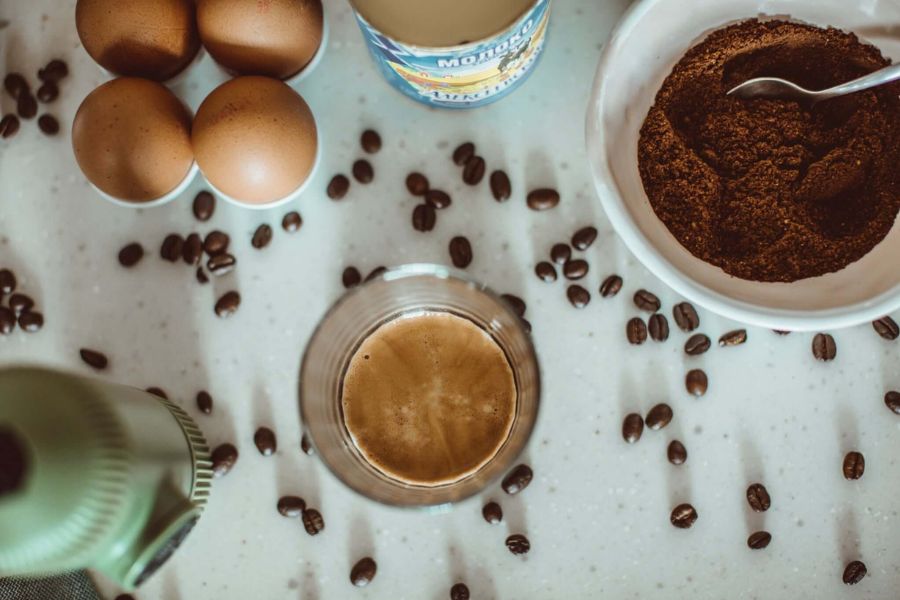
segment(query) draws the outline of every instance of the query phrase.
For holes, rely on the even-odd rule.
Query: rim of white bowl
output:
[[[593,129],[600,131],[598,107],[603,105],[605,93],[604,78],[622,35],[634,27],[658,0],[638,0],[628,9],[612,32],[603,50],[596,70],[586,118],[585,139],[592,177],[601,204],[614,229],[631,252],[656,276],[680,295],[715,313],[742,323],[775,329],[797,331],[809,331],[849,327],[873,321],[900,308],[900,285],[867,300],[835,308],[808,310],[772,308],[735,299],[698,283],[673,265],[659,252],[636,225],[627,210],[621,194],[608,167],[606,147],[602,136],[590,136]]]
[[[133,201],[120,199],[109,194],[90,182],[89,183],[97,192],[101,197],[115,205],[135,209],[149,208],[163,205],[168,203],[181,195],[193,182],[199,170],[197,162],[193,160],[186,176],[178,185],[165,195],[153,200],[145,201]]]

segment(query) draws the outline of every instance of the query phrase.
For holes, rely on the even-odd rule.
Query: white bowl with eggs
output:
[[[848,31],[879,48],[886,57],[900,60],[900,3],[889,0],[693,0],[688,6],[681,0],[638,0],[625,14],[602,53],[587,114],[586,139],[589,158],[599,199],[614,228],[631,251],[652,272],[685,298],[721,315],[745,323],[782,330],[820,330],[844,327],[872,321],[900,308],[900,219],[896,220],[888,235],[865,256],[836,272],[787,283],[758,282],[736,278],[692,255],[678,242],[655,213],[644,190],[638,167],[639,130],[664,80],[689,48],[700,42],[711,31],[748,18],[777,18]]]

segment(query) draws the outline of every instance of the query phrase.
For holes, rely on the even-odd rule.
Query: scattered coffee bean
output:
[[[191,233],[186,237],[182,250],[182,258],[186,264],[195,266],[199,264],[201,258],[203,253],[202,241],[198,233]]]
[[[814,337],[812,344],[812,352],[815,359],[822,361],[832,361],[836,356],[836,344],[834,338],[829,334],[817,333]]]
[[[645,419],[646,426],[653,430],[659,430],[667,426],[671,421],[673,417],[673,410],[667,403],[659,403],[651,408]]]
[[[42,313],[35,311],[29,311],[19,316],[18,321],[19,327],[26,332],[31,333],[39,331],[44,326],[44,319]]]
[[[705,372],[700,369],[692,369],[686,374],[685,385],[688,393],[696,397],[704,396],[708,388],[708,378]]]
[[[320,512],[313,508],[309,508],[303,511],[302,520],[305,530],[309,535],[314,536],[324,530],[325,526],[324,520]]]
[[[451,239],[449,246],[449,252],[453,265],[458,268],[463,269],[469,266],[473,259],[473,253],[471,245],[468,239],[463,236],[457,236]]]
[[[470,593],[468,587],[462,583],[458,583],[453,585],[450,591],[450,600],[470,600]]]
[[[196,271],[196,277],[197,281],[201,284],[205,284],[209,282],[208,278],[202,267],[198,267]]]
[[[357,587],[366,587],[374,578],[377,571],[377,566],[375,561],[370,557],[366,557],[359,560],[353,567],[350,574],[350,580],[353,585]]]
[[[425,199],[426,203],[436,209],[443,209],[449,207],[452,202],[451,196],[442,190],[430,189],[425,194]]]
[[[501,484],[502,488],[507,494],[514,495],[525,489],[531,483],[533,476],[533,470],[527,465],[523,464],[519,464],[510,471],[504,478]]]
[[[566,278],[572,280],[579,280],[588,274],[589,266],[586,261],[579,259],[574,260],[570,260],[565,263],[563,268],[563,272]]]
[[[731,331],[724,334],[719,338],[718,343],[720,347],[741,345],[747,341],[747,333],[745,329],[740,329]]]
[[[605,298],[612,297],[618,294],[622,287],[623,281],[621,277],[615,274],[607,277],[602,283],[599,290],[601,296]]]
[[[768,492],[764,485],[760,483],[753,483],[748,488],[746,492],[747,500],[752,510],[756,512],[764,512],[768,510],[771,504],[771,500]]]
[[[262,249],[269,245],[273,236],[273,229],[267,224],[261,224],[255,231],[251,240],[251,245],[256,249]]]
[[[567,297],[573,307],[580,309],[585,307],[590,301],[590,293],[584,288],[576,284],[574,284],[567,287]]]
[[[0,135],[4,139],[10,138],[16,134],[20,127],[20,122],[18,118],[15,114],[6,114],[0,121]]]
[[[16,322],[16,317],[13,312],[13,311],[6,307],[0,306],[0,335],[8,335],[14,330]]]
[[[766,531],[758,531],[751,534],[748,538],[747,543],[748,547],[754,550],[764,549],[770,544],[772,537],[770,533]]]
[[[215,314],[221,318],[226,318],[232,316],[237,310],[240,304],[241,300],[239,293],[235,291],[229,291],[220,297],[215,304]]]
[[[45,82],[37,89],[36,96],[37,100],[43,103],[49,103],[54,101],[59,96],[59,89],[55,82]]]
[[[876,320],[872,323],[874,330],[883,338],[890,341],[896,340],[900,335],[900,327],[889,315]]]
[[[216,202],[214,196],[208,191],[200,191],[194,198],[192,206],[192,211],[196,219],[202,222],[208,221],[214,214]]]
[[[262,456],[270,456],[276,452],[277,448],[277,441],[274,431],[267,427],[259,427],[254,434],[254,443]]]
[[[684,529],[688,529],[695,523],[698,518],[698,514],[695,508],[690,503],[683,503],[674,508],[670,516],[670,523],[677,528]]]
[[[375,268],[366,276],[365,281],[367,282],[377,278],[387,271],[387,268],[384,266],[379,266]]]
[[[11,293],[16,290],[17,281],[15,276],[11,270],[3,268],[5,269],[0,269],[0,296],[6,295]]]
[[[344,287],[348,289],[356,286],[360,284],[362,280],[361,275],[357,268],[350,266],[345,268],[342,274],[342,283]]]
[[[214,230],[206,235],[203,246],[206,253],[211,256],[215,256],[223,253],[227,251],[230,241],[230,239],[228,235],[218,230]]]
[[[636,443],[641,438],[644,427],[644,422],[642,416],[636,413],[629,413],[623,421],[622,432],[623,439],[630,444]]]
[[[464,166],[475,153],[475,147],[473,143],[469,142],[465,142],[456,148],[453,153],[453,162],[458,166]]]
[[[236,265],[236,258],[232,255],[228,253],[223,253],[212,256],[207,262],[207,269],[214,275],[218,277],[222,276],[232,271]]]
[[[434,207],[429,204],[420,204],[415,207],[412,214],[412,225],[415,230],[421,232],[427,232],[432,231],[436,224],[436,212]]]
[[[685,332],[689,332],[694,331],[699,326],[700,322],[699,316],[693,306],[687,302],[683,302],[673,306],[673,316],[676,323],[681,330]]]
[[[13,99],[17,99],[22,92],[28,92],[30,89],[26,79],[21,74],[12,72],[6,75],[4,79],[4,86],[6,90],[11,96]]]
[[[510,552],[515,555],[523,555],[530,551],[530,542],[523,534],[514,534],[507,537],[507,538],[505,543]]]
[[[700,355],[708,351],[711,346],[711,340],[705,334],[699,333],[691,336],[686,342],[684,348],[685,353],[691,356],[695,356]]]
[[[634,317],[626,323],[626,337],[631,344],[640,345],[646,341],[648,332],[646,325],[642,319],[638,317]]]
[[[537,211],[542,211],[551,209],[557,206],[560,201],[560,195],[556,190],[548,188],[541,188],[529,192],[527,196],[527,204],[530,209]]]
[[[654,313],[660,309],[661,305],[659,298],[655,294],[643,289],[641,289],[634,293],[633,300],[635,306],[639,309],[647,312]]]
[[[845,568],[842,578],[844,584],[850,585],[854,585],[860,582],[867,575],[867,569],[864,563],[861,561],[856,560],[849,563]]]
[[[596,228],[592,226],[588,226],[580,229],[574,234],[571,241],[571,245],[575,248],[582,251],[587,250],[597,238],[598,232]]]
[[[467,160],[464,166],[462,178],[465,183],[469,185],[476,185],[481,182],[485,174],[486,167],[484,159],[480,156],[474,155]]]
[[[564,264],[571,258],[571,249],[567,244],[557,243],[552,246],[550,253],[551,260],[557,264]]]
[[[483,517],[488,524],[497,524],[501,522],[503,517],[502,507],[494,501],[491,501],[483,506],[482,513]]]
[[[511,194],[511,183],[507,174],[501,170],[495,170],[490,174],[489,182],[492,194],[494,198],[497,202],[502,202],[510,198]]]
[[[28,295],[20,293],[14,293],[9,298],[8,305],[15,315],[17,317],[26,312],[30,311],[35,305],[34,300]]]
[[[549,283],[557,280],[557,273],[552,264],[546,261],[540,261],[535,267],[535,274],[543,281]]]
[[[160,255],[162,259],[173,263],[177,261],[182,257],[184,240],[180,235],[172,233],[165,237],[160,249]]]
[[[164,399],[168,399],[168,397],[164,390],[158,387],[153,386],[152,387],[148,387],[145,391],[160,398]]]
[[[215,448],[212,453],[211,458],[213,464],[212,467],[215,477],[222,477],[231,471],[235,464],[238,458],[238,452],[234,445],[228,443],[224,443]]]
[[[83,362],[97,370],[103,370],[107,368],[108,364],[108,358],[101,352],[86,348],[82,348],[78,351]]]
[[[301,516],[306,507],[305,501],[301,497],[290,495],[280,497],[277,503],[277,511],[283,516],[291,518],[296,518]]]
[[[429,189],[429,182],[427,178],[424,174],[417,172],[411,172],[406,178],[405,183],[408,190],[413,196],[424,196]]]
[[[520,297],[510,294],[502,294],[501,297],[512,309],[518,317],[523,317],[527,309],[526,303]]]
[[[30,92],[27,91],[20,94],[17,99],[17,113],[20,118],[25,119],[32,119],[37,115],[38,107],[36,99]]]
[[[303,433],[301,437],[301,450],[305,455],[311,456],[315,453],[312,445],[306,433]]]
[[[888,409],[894,413],[900,416],[900,392],[894,391],[888,391],[884,397],[884,402]]]
[[[144,252],[143,247],[138,243],[134,242],[126,245],[118,252],[118,260],[121,266],[128,268],[132,267],[138,263],[143,258]]]
[[[39,70],[37,75],[40,81],[57,83],[68,75],[69,72],[67,64],[61,59],[53,59],[43,68]]]
[[[45,135],[52,136],[56,135],[60,129],[59,121],[53,116],[49,114],[43,114],[38,119],[38,124],[39,128]]]
[[[845,479],[850,480],[858,480],[863,476],[865,469],[865,460],[863,454],[857,451],[851,451],[846,454],[844,458],[842,468]]]
[[[366,153],[373,154],[377,153],[382,148],[382,141],[380,135],[375,131],[371,129],[367,129],[362,134],[360,139],[361,147]]]
[[[293,233],[299,230],[303,223],[301,215],[296,211],[291,211],[284,215],[282,222],[282,229],[286,232]]]
[[[674,465],[682,465],[687,459],[687,451],[683,443],[677,440],[672,440],[667,447],[667,457],[670,463]]]
[[[199,391],[196,396],[196,403],[198,410],[204,414],[211,414],[213,407],[213,399],[211,395],[206,391]]]
[[[349,189],[350,181],[344,174],[336,174],[330,181],[326,189],[327,196],[333,200],[339,200],[345,197]]]
[[[357,181],[363,184],[367,184],[372,182],[374,178],[374,170],[370,162],[364,159],[359,159],[353,163],[352,170],[352,174]]]
[[[661,342],[667,340],[669,336],[669,326],[666,317],[660,313],[654,313],[648,320],[648,328],[650,336],[654,341]]]

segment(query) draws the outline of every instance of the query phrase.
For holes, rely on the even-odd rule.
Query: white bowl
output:
[[[586,133],[587,148],[596,186],[604,210],[623,241],[644,265],[682,296],[721,315],[750,324],[785,330],[819,330],[849,326],[873,320],[900,307],[900,220],[896,221],[886,238],[862,259],[834,273],[789,283],[765,283],[738,279],[688,253],[655,215],[643,188],[637,165],[637,146],[640,128],[665,77],[685,52],[713,30],[748,18],[778,18],[835,27],[856,33],[862,40],[876,45],[887,58],[900,59],[900,2],[893,0],[662,0],[639,0],[633,4],[613,33],[601,57],[587,114]]]

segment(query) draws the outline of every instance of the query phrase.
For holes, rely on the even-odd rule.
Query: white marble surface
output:
[[[76,170],[67,133],[47,140],[30,121],[14,140],[0,142],[0,263],[17,271],[22,289],[35,296],[48,321],[41,334],[0,337],[0,364],[31,361],[87,372],[76,352],[83,345],[108,352],[112,367],[102,376],[140,386],[160,385],[192,411],[195,391],[207,387],[218,403],[212,417],[196,416],[213,444],[234,440],[242,454],[233,472],[218,482],[206,513],[181,550],[137,595],[140,600],[389,598],[448,599],[451,584],[465,580],[475,599],[634,598],[896,598],[900,585],[900,418],[884,408],[883,393],[900,387],[900,345],[882,340],[867,326],[835,332],[839,354],[832,364],[814,362],[807,333],[780,337],[767,330],[750,329],[748,344],[688,359],[681,349],[686,336],[676,329],[667,343],[631,347],[625,343],[624,322],[636,313],[629,296],[641,286],[660,294],[668,316],[677,298],[637,264],[612,232],[593,193],[583,148],[583,116],[599,49],[627,1],[556,0],[546,55],[531,79],[509,99],[473,112],[439,112],[414,104],[388,87],[373,69],[345,1],[326,3],[332,36],[325,60],[301,88],[320,122],[327,153],[312,189],[295,203],[306,224],[290,237],[278,227],[285,209],[259,214],[220,204],[211,223],[197,224],[189,203],[199,184],[173,204],[141,212],[115,207],[99,199]],[[362,269],[411,261],[448,261],[447,242],[461,232],[471,237],[476,257],[468,272],[499,290],[526,298],[545,380],[544,410],[524,459],[535,468],[535,480],[521,495],[509,498],[495,486],[442,516],[378,506],[349,492],[316,460],[299,452],[300,427],[295,394],[300,353],[318,318],[341,292],[340,273],[350,263]],[[79,101],[103,79],[77,42],[71,0],[0,0],[0,17],[11,18],[7,65],[31,73],[53,56],[66,57],[73,72],[53,110],[68,129]],[[200,288],[190,268],[163,263],[155,254],[164,234],[216,228],[231,232],[240,267],[230,276]],[[578,226],[594,223],[602,236],[588,253],[593,301],[581,312],[567,304],[564,284],[544,285],[531,271],[553,241],[566,240]],[[490,166],[508,170],[516,192],[511,202],[496,204],[484,184],[465,189],[448,155],[456,143],[475,140]],[[323,194],[328,178],[361,155],[357,136],[367,125],[380,130],[386,146],[373,160],[377,179],[335,204]],[[413,203],[402,182],[410,169],[420,169],[455,198],[431,234],[416,234],[408,224]],[[664,400],[675,408],[674,423],[628,447],[619,436],[623,414]],[[315,539],[273,509],[278,496],[295,492],[323,511],[327,529]],[[524,190],[537,185],[557,185],[564,199],[555,211],[535,214],[525,207]],[[347,580],[352,562],[368,553],[378,561],[378,576],[368,588],[355,590]],[[212,312],[214,297],[228,288],[240,289],[244,303],[234,318],[222,322]],[[773,498],[769,513],[750,514],[743,491],[754,480],[765,482]],[[207,60],[183,92],[194,108],[214,84],[214,70]],[[252,432],[262,423],[276,429],[281,447],[275,457],[263,458],[252,445]],[[853,447],[865,453],[868,469],[859,483],[842,480],[841,456]],[[710,373],[710,393],[697,401],[683,391],[684,372],[696,365]],[[690,500],[701,514],[692,530],[675,530],[668,522],[672,506]],[[149,252],[139,267],[127,272],[115,262],[118,248],[135,239]],[[844,563],[858,557],[867,563],[870,575],[853,589],[840,583]],[[626,288],[616,299],[601,300],[595,290],[610,272],[623,274]],[[263,221],[276,228],[274,243],[262,252],[250,248],[250,234]],[[528,534],[533,548],[525,558],[507,553],[503,541],[512,531]],[[479,510],[488,497],[500,501],[507,516],[499,527],[485,524]],[[686,443],[690,459],[680,468],[666,462],[665,446],[674,437]],[[749,531],[765,527],[775,538],[767,550],[752,553],[745,545]],[[701,310],[702,330],[714,338],[737,325]],[[100,582],[110,599],[117,590]]]

